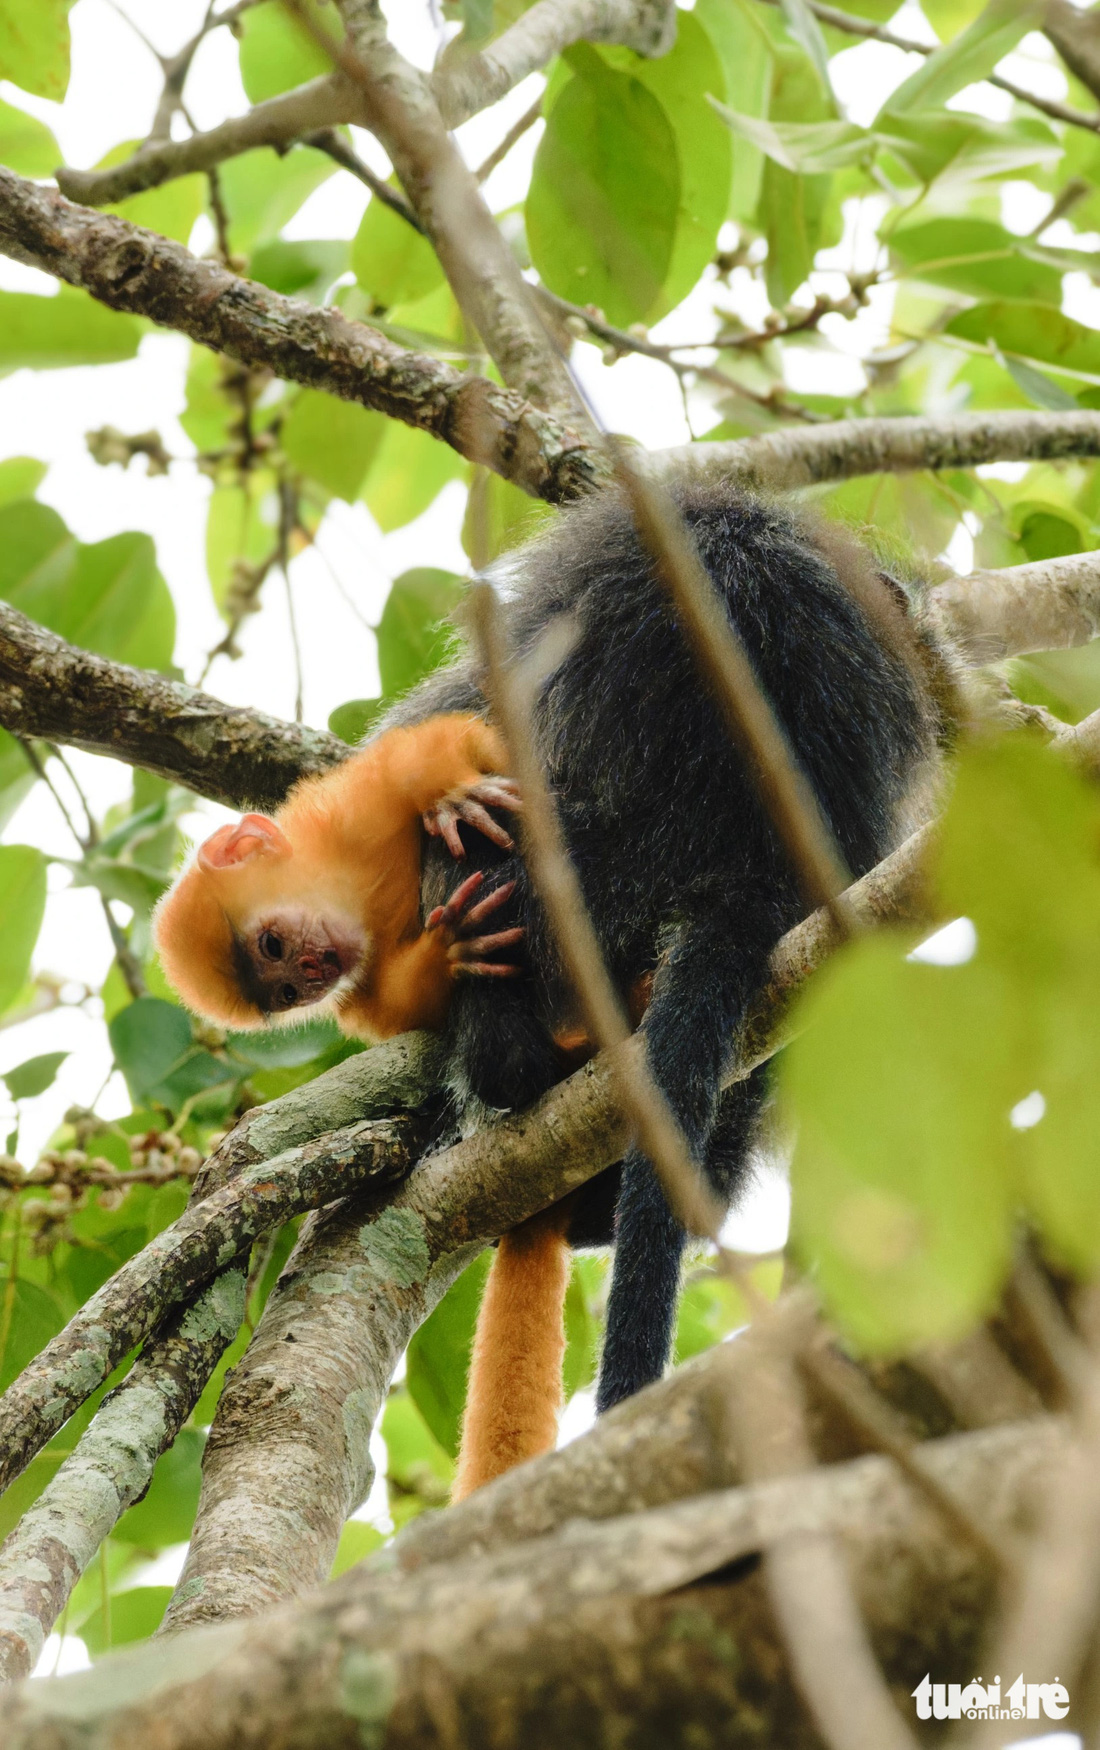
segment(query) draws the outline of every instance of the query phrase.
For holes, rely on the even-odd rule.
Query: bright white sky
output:
[[[29,453],[51,464],[41,495],[88,542],[126,528],[152,534],[179,616],[178,659],[189,678],[198,678],[204,654],[222,634],[205,575],[203,548],[208,482],[191,463],[192,448],[178,424],[188,343],[168,333],[147,336],[134,362],[46,373],[18,372],[0,383],[0,457]],[[424,559],[462,571],[461,490],[452,484],[419,522],[382,537],[364,505],[332,504],[320,545],[358,611],[350,608],[317,555],[305,553],[292,563],[292,583],[303,650],[306,720],[322,727],[336,703],[377,692],[377,665],[371,632],[392,577]],[[87,167],[120,139],[146,133],[160,83],[156,62],[108,0],[79,0],[73,11],[73,80],[64,105],[54,105],[2,85],[3,96],[43,117],[55,131],[68,163]],[[20,1154],[32,1160],[71,1102],[92,1102],[110,1069],[106,1039],[90,1010],[64,1009],[0,1032],[0,1073],[40,1051],[71,1051],[54,1088],[25,1107]],[[581,347],[578,361],[606,422],[656,448],[689,438],[678,384],[659,364],[633,357],[606,370],[593,347]],[[294,683],[283,594],[273,578],[263,613],[246,623],[241,661],[218,660],[207,685],[220,697],[291,715]],[[96,898],[55,867],[37,964],[98,986],[112,954]],[[840,356],[803,349],[792,362],[792,386],[805,390],[846,390],[862,377],[857,355],[886,335],[892,293],[883,287],[854,324],[830,319]],[[838,94],[852,120],[867,121],[916,60],[882,44],[857,45],[831,62]],[[228,33],[209,37],[198,55],[187,98],[200,127],[247,107]],[[127,471],[98,467],[86,452],[84,433],[109,423],[129,433],[157,426],[177,461],[168,478],[145,479],[142,462]],[[352,235],[367,197],[352,178],[337,175],[313,194],[287,229],[290,236]],[[129,17],[161,48],[172,50],[200,23],[206,0],[120,0]],[[7,837],[65,855],[73,849],[52,800],[40,785],[9,827]],[[538,84],[533,79],[459,132],[469,162],[477,164],[530,102]],[[429,65],[437,43],[426,0],[390,0],[392,32],[410,58]],[[1019,80],[1053,96],[1064,96],[1065,83],[1043,38],[1031,35],[1003,67]],[[490,200],[500,209],[521,193],[540,131],[531,131],[486,186]],[[125,795],[130,774],[109,762],[76,755],[73,763],[97,808]],[[705,284],[656,331],[661,339],[710,333],[712,286]],[[830,260],[838,268],[864,265],[871,238],[854,211],[847,235]],[[1042,206],[1033,189],[1020,183],[1008,192],[1006,219],[1018,231],[1029,229]],[[772,1195],[767,1220],[739,1225],[740,1243],[775,1244],[784,1215]],[[53,292],[45,277],[0,258],[0,287]],[[1008,97],[986,86],[955,100],[993,114],[1008,113]],[[761,295],[743,274],[733,296],[747,319],[763,314]],[[929,35],[920,12],[909,3],[896,23],[907,35]],[[360,133],[357,146],[381,171],[389,168],[374,140]],[[715,420],[703,397],[697,397],[692,412],[701,430]],[[111,1087],[100,1109],[125,1110],[125,1090]],[[205,248],[204,219],[192,242]]]

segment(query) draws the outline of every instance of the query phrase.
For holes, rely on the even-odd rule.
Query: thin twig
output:
[[[476,179],[479,184],[484,182],[504,159],[523,135],[540,119],[542,114],[543,92],[535,100],[506,133],[498,144],[488,155],[474,173]]]
[[[324,152],[368,187],[376,198],[391,209],[418,233],[424,236],[424,229],[407,199],[364,161],[334,127],[314,130],[302,137],[302,143]]]
[[[807,0],[811,12],[821,21],[844,33],[884,43],[906,52],[928,57],[940,47],[939,43],[930,44],[901,36],[884,26],[850,15],[819,0]],[[1100,111],[1094,116],[1030,91],[995,73],[988,73],[983,81],[1004,91],[1017,100],[1027,104],[1056,120],[1094,132],[1100,132]],[[766,4],[779,5],[782,0],[765,0]]]
[[[289,569],[291,535],[299,520],[297,494],[285,477],[279,482],[279,565],[285,585],[289,631],[295,669],[295,722],[300,724],[304,719],[303,700],[304,685],[302,656]]]
[[[610,978],[532,738],[528,711],[517,674],[507,665],[497,599],[491,584],[474,583],[468,597],[470,617],[485,671],[485,691],[510,753],[511,766],[525,800],[521,826],[526,862],[544,904],[591,1036],[601,1049],[614,1050],[627,1044],[632,1028]],[[724,1212],[693,1160],[685,1136],[639,1054],[628,1056],[619,1050],[615,1068],[621,1105],[639,1144],[655,1168],[670,1205],[685,1229],[718,1242]]]

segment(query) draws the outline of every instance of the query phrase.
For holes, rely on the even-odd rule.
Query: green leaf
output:
[[[149,229],[186,245],[206,199],[207,185],[205,176],[194,174],[175,178],[159,187],[145,191],[102,209],[120,215],[132,223]],[[139,151],[142,141],[132,140],[115,145],[98,163],[95,169],[106,169],[126,161]]]
[[[679,204],[672,252],[660,298],[649,316],[650,322],[680,302],[693,287],[713,257],[720,228],[728,214],[733,168],[733,144],[711,108],[711,100],[724,98],[728,87],[722,63],[710,36],[695,13],[678,14],[676,43],[670,53],[644,61],[626,49],[603,49],[600,54],[605,63],[638,79],[656,98],[675,136],[680,172]]]
[[[12,457],[0,463],[0,507],[16,500],[33,497],[48,471],[48,464],[29,457]]]
[[[386,601],[377,631],[379,668],[384,696],[391,698],[401,695],[447,658],[454,636],[446,622],[463,596],[465,580],[447,571],[428,567],[409,570],[395,580]]]
[[[23,747],[5,730],[0,730],[0,832],[5,829],[22,801],[29,793],[37,781],[37,775],[30,765]]]
[[[1011,1253],[1013,1198],[1008,1169],[1010,1136],[1007,1113],[1014,1096],[1015,1039],[1004,980],[979,962],[944,968],[908,962],[896,937],[877,936],[841,952],[813,982],[799,1006],[800,1033],[788,1049],[781,1079],[795,1117],[797,1140],[792,1169],[793,1233],[831,1313],[860,1348],[887,1353],[958,1335],[992,1303]]]
[[[475,566],[482,565],[526,541],[553,519],[554,513],[543,501],[534,499],[510,482],[487,470],[483,470],[471,484],[462,529],[463,548]]]
[[[574,1256],[564,1309],[566,1344],[562,1370],[563,1391],[566,1398],[591,1384],[596,1375],[600,1324],[597,1312],[606,1284],[607,1265],[603,1258],[593,1256],[579,1257]]]
[[[1037,407],[1056,412],[1079,409],[1080,405],[1076,397],[1054,380],[1014,356],[997,353],[1009,375],[1031,403]]]
[[[52,132],[43,122],[0,99],[0,162],[22,175],[35,178],[48,178],[62,161],[62,155]],[[0,22],[3,18],[4,7],[0,4]]]
[[[201,1487],[201,1462],[206,1438],[197,1428],[184,1428],[169,1449],[157,1460],[148,1490],[142,1500],[127,1510],[119,1520],[112,1535],[117,1540],[151,1550],[186,1541],[190,1535]]]
[[[336,496],[352,503],[359,494],[366,472],[383,441],[389,424],[385,416],[317,390],[303,389],[296,397],[281,430],[281,444],[291,464]]]
[[[363,739],[368,731],[388,707],[390,701],[380,698],[363,700],[351,700],[333,710],[328,719],[328,729],[350,745],[357,746]]]
[[[387,1447],[391,1513],[399,1526],[428,1504],[443,1506],[453,1474],[453,1461],[436,1440],[407,1388],[390,1391],[382,1416],[381,1430]]]
[[[68,14],[74,0],[11,0],[0,0],[0,78],[7,79],[34,95],[59,101],[64,98],[68,86],[70,67],[70,37]]]
[[[443,271],[433,248],[426,238],[382,201],[372,198],[366,209],[351,247],[350,263],[360,287],[376,306],[385,308],[417,301],[435,291],[444,283]]]
[[[267,1031],[229,1033],[226,1040],[227,1048],[235,1057],[252,1066],[270,1068],[298,1067],[311,1062],[317,1057],[340,1043],[341,1035],[335,1021],[325,1018]]]
[[[136,356],[143,326],[137,318],[105,308],[83,291],[62,285],[55,296],[10,292],[0,293],[0,377],[23,367],[47,369],[122,361]]]
[[[671,265],[681,199],[681,177],[676,136],[658,101],[639,79],[611,70],[589,45],[579,45],[566,56],[575,73],[552,107],[535,158],[525,209],[527,237],[533,263],[545,285],[565,299],[602,308],[612,322],[621,326],[646,319],[658,302]]]
[[[163,669],[170,665],[175,629],[174,607],[168,589],[156,566],[154,545],[149,535],[127,532],[90,545],[77,542],[55,511],[32,500],[23,500],[0,508],[0,595],[32,618],[81,647],[116,660]]]
[[[267,3],[249,8],[237,27],[240,42],[239,55],[242,82],[250,102],[255,104],[333,71],[333,58],[317,42],[312,33],[277,0],[267,0]],[[314,0],[303,0],[309,14],[323,30],[328,24],[332,13],[322,11]]]
[[[244,486],[236,484],[215,486],[208,505],[206,539],[206,563],[214,601],[222,613],[226,612],[226,599],[237,561],[255,565],[265,560],[275,544],[277,511],[274,475],[253,469],[247,476]]]
[[[190,1019],[180,1007],[153,997],[141,997],[115,1015],[107,1027],[115,1058],[136,1103],[164,1105],[175,1111],[204,1091],[241,1079],[232,1066],[193,1045]]]
[[[1100,381],[1100,334],[1046,303],[1000,299],[980,303],[951,318],[944,331],[980,345],[994,344],[1001,350]]]
[[[48,1089],[54,1081],[59,1067],[71,1053],[63,1050],[33,1056],[2,1076],[12,1100],[36,1097]]]
[[[147,1639],[158,1628],[173,1592],[172,1586],[147,1586],[130,1588],[112,1594],[108,1613],[102,1605],[80,1624],[80,1636],[93,1658],[113,1648]]]
[[[780,0],[781,11],[790,36],[802,48],[815,72],[825,96],[832,102],[832,90],[828,68],[828,53],[819,23],[804,0]]]
[[[332,1580],[365,1559],[383,1544],[385,1540],[382,1533],[373,1526],[359,1520],[348,1520],[343,1527],[337,1551],[329,1576]]]
[[[0,916],[3,920],[3,929],[0,933],[0,1015],[10,1006],[21,991],[27,978],[44,913],[46,896],[46,861],[41,852],[28,845],[0,846]]]
[[[942,216],[894,229],[888,240],[896,271],[980,298],[996,295],[1005,298],[1038,300],[1056,305],[1060,303],[1063,277],[1051,264],[1032,258],[1020,248],[1020,240],[996,222],[972,216]]]
[[[697,0],[694,14],[707,33],[721,61],[725,79],[725,98],[732,111],[756,119],[767,114],[772,78],[772,57],[769,36],[745,0]],[[763,170],[763,154],[745,139],[734,152],[729,211],[730,216],[743,222],[751,221],[756,210]]]
[[[428,508],[449,481],[465,477],[467,464],[450,446],[425,432],[394,420],[389,420],[366,476],[362,497],[382,532],[387,533],[412,521]]]
[[[281,157],[271,147],[258,148],[226,161],[218,168],[222,194],[229,218],[229,240],[234,253],[249,256],[258,244],[277,236],[308,196],[335,172],[334,160],[311,148],[295,146]]]
[[[939,191],[989,178],[1009,176],[1015,171],[1036,166],[1054,168],[1063,150],[1052,130],[1042,122],[1025,117],[999,123],[966,112],[941,110],[899,113],[882,112],[876,120],[874,131],[881,142],[920,183],[936,183]]]
[[[466,1268],[413,1337],[407,1351],[406,1387],[437,1442],[451,1458],[457,1458],[473,1335],[492,1256],[488,1250]]]
[[[68,1316],[57,1295],[23,1278],[4,1280],[4,1272],[0,1270],[0,1294],[5,1302],[11,1293],[11,1316],[8,1324],[6,1341],[0,1354],[0,1390],[4,1390],[64,1325]]]
[[[715,104],[715,110],[733,132],[755,144],[773,162],[796,174],[825,174],[868,159],[874,152],[875,137],[854,124],[840,121],[800,122],[776,122],[739,115],[723,104]]]
[[[250,260],[249,274],[252,279],[284,295],[303,297],[316,304],[324,304],[335,281],[348,270],[350,254],[349,244],[342,239],[294,240],[275,239],[257,247]]]
[[[999,60],[1009,53],[1029,30],[1041,28],[1042,8],[1037,0],[990,0],[978,17],[949,44],[934,51],[887,100],[884,109],[892,115],[939,109],[959,90],[988,76]]]

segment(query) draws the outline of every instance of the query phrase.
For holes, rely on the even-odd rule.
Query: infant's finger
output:
[[[466,926],[479,924],[494,911],[499,909],[515,891],[515,880],[503,883],[492,890],[466,913],[462,921]]]
[[[495,821],[483,806],[467,797],[460,806],[463,819],[502,849],[509,850],[513,848],[513,840],[502,825]]]
[[[449,899],[439,910],[440,914],[440,921],[450,926],[455,926],[462,921],[465,908],[473,896],[481,886],[485,878],[483,871],[475,871],[462,882]]]
[[[467,962],[459,961],[454,963],[453,970],[455,976],[465,976],[503,978],[519,977],[524,969],[518,966],[486,962]]]
[[[463,937],[452,946],[451,953],[456,958],[477,957],[503,947],[513,945],[521,940],[525,933],[522,927],[514,928],[475,938]]]
[[[476,801],[514,811],[522,811],[522,801],[516,786],[510,785],[506,787],[503,781],[492,780],[478,785],[474,794]]]

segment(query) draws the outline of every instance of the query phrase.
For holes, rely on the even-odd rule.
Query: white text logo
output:
[[[1002,1700],[1000,1677],[988,1686],[977,1680],[966,1685],[933,1683],[928,1674],[912,1692],[918,1718],[922,1720],[994,1719],[1062,1720],[1069,1710],[1069,1693],[1059,1681],[1043,1684],[1025,1683],[1022,1673],[1007,1689]]]

